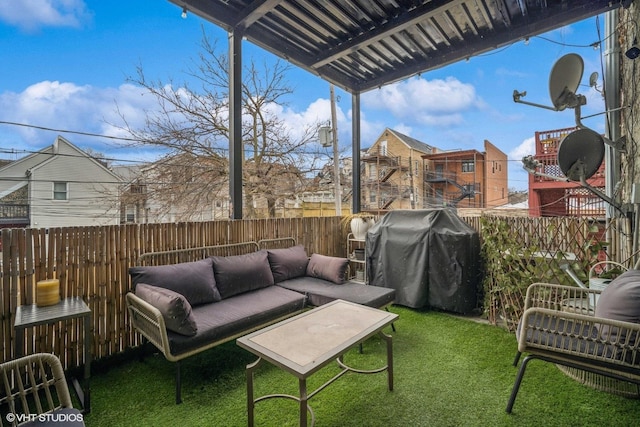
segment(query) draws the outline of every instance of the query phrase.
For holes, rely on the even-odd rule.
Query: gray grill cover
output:
[[[389,212],[367,232],[366,246],[368,277],[371,285],[396,289],[395,303],[413,308],[430,307],[465,314],[477,309],[480,289],[480,243],[478,233],[456,215],[453,209],[432,209],[428,210],[395,210]]]

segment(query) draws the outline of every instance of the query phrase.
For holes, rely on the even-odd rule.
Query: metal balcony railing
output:
[[[12,223],[18,223],[29,222],[30,214],[30,206],[26,204],[0,203],[0,222],[5,223],[11,222]]]
[[[427,182],[456,182],[457,174],[453,171],[438,171],[428,170],[424,172],[424,180]]]

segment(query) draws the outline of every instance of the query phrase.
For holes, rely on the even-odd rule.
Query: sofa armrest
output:
[[[155,307],[134,294],[133,292],[127,292],[126,299],[131,325],[132,327],[146,338],[161,351],[168,360],[173,361],[178,360],[172,356],[169,345],[169,341],[166,327],[164,319],[160,311]]]
[[[546,283],[533,283],[528,287],[525,299],[524,311],[530,308],[536,307],[564,311],[570,311],[587,315],[594,315],[598,298],[602,291],[600,290]]]
[[[535,307],[526,310],[523,316],[520,331],[518,335],[518,351],[532,353],[562,363],[593,371],[619,371],[632,376],[636,381],[640,379],[640,324],[597,317],[586,314]]]

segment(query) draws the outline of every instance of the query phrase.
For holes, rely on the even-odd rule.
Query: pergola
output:
[[[229,34],[230,82],[230,195],[235,219],[242,219],[242,144],[241,119],[242,39],[246,40],[312,73],[352,94],[353,212],[360,212],[360,93],[480,54],[523,39],[630,4],[632,0],[328,0],[169,0],[187,12],[194,13],[226,30]]]

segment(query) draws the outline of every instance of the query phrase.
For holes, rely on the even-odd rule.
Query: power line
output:
[[[136,142],[142,142],[141,140],[134,138],[122,137],[118,137],[109,135],[105,135],[88,132],[59,129],[40,126],[22,123],[13,122],[0,120],[0,124],[16,126],[29,128],[42,130],[55,132],[75,134],[109,139]]]

